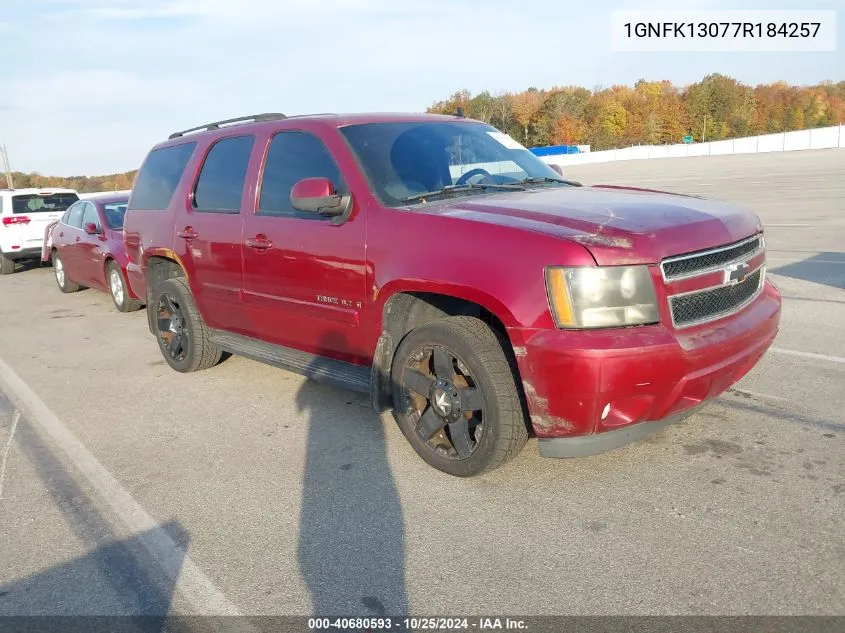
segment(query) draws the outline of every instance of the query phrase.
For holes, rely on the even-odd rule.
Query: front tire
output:
[[[110,294],[118,311],[126,313],[136,311],[142,306],[141,302],[129,296],[128,286],[120,268],[115,261],[111,260],[106,268],[106,279]]]
[[[54,272],[57,284],[60,290],[64,293],[72,293],[80,290],[81,286],[69,278],[62,259],[58,252],[54,252],[52,257]]]
[[[440,319],[425,324],[411,331],[399,345],[392,364],[393,415],[403,433],[417,453],[431,466],[450,475],[468,477],[493,470],[517,455],[526,443],[528,435],[515,375],[504,351],[503,342],[482,320],[460,316]]]
[[[0,275],[4,275],[11,274],[15,273],[16,269],[15,261],[7,257],[0,251]]]
[[[220,361],[222,353],[216,346],[211,343],[209,331],[200,315],[185,278],[179,277],[165,280],[154,291],[153,300],[147,307],[152,313],[155,330],[160,350],[165,360],[174,370],[184,373],[199,371],[212,367]]]

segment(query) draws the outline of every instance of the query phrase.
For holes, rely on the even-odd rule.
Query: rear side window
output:
[[[301,179],[312,177],[326,177],[332,182],[339,193],[346,193],[346,187],[339,168],[331,154],[321,140],[309,133],[297,131],[277,133],[271,141],[264,167],[258,213],[264,215],[300,215],[314,220],[320,217],[313,214],[302,214],[293,208],[290,198],[292,188]]]
[[[193,203],[195,209],[202,211],[226,213],[236,213],[240,211],[242,197],[249,161],[254,142],[254,136],[239,136],[225,138],[216,142],[209,151],[203,164],[195,187]]]
[[[153,151],[149,154],[140,171],[132,188],[130,208],[140,210],[163,210],[168,207],[187,163],[196,146],[194,142],[160,148]]]

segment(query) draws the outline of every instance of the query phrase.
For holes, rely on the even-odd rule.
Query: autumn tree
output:
[[[555,145],[576,145],[582,142],[586,133],[586,127],[582,119],[570,114],[562,114],[554,123],[550,139],[550,144]]]
[[[469,100],[467,116],[488,123],[492,120],[496,104],[494,99],[489,92],[485,91]]]
[[[528,142],[529,128],[534,122],[543,104],[543,94],[532,88],[524,92],[513,96],[511,100],[511,107],[515,120],[521,127],[524,133],[523,140],[526,144]]]

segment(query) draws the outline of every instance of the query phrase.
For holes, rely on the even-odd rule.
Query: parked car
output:
[[[175,371],[190,372],[213,367],[227,351],[370,394],[376,411],[391,411],[409,443],[428,464],[452,475],[470,476],[495,468],[518,453],[532,432],[544,457],[575,457],[617,448],[688,414],[727,389],[756,364],[778,333],[781,295],[766,278],[763,226],[754,212],[695,197],[626,188],[587,187],[565,179],[509,136],[482,122],[442,115],[320,115],[289,117],[268,114],[218,122],[176,133],[154,147],[143,162],[131,194],[124,228],[130,285],[146,299],[148,324],[166,361]]]
[[[25,189],[0,189],[0,275],[15,273],[17,261],[38,260],[41,254],[46,225],[60,217],[79,198],[76,190],[55,188],[39,189],[29,188]]]
[[[142,304],[127,281],[126,271],[127,259],[124,244],[122,228],[128,199],[126,195],[103,194],[75,202],[49,232],[44,241],[50,244],[49,258],[52,262],[57,283],[61,291],[66,293],[75,292],[84,287],[92,287],[109,292],[117,309],[122,312],[139,310]]]

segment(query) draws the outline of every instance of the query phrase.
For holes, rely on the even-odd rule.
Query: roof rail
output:
[[[251,121],[256,122],[278,120],[287,118],[283,113],[262,113],[253,115],[238,117],[230,119],[218,121],[191,128],[181,131],[172,133],[168,138],[168,140],[178,138],[190,132],[213,130],[219,129],[220,126],[232,123],[245,122]]]

